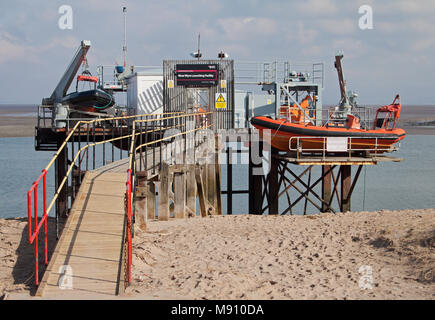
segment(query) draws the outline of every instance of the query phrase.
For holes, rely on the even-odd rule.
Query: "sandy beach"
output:
[[[146,232],[136,229],[133,252],[133,269],[132,284],[122,298],[171,299],[435,299],[435,209],[422,210],[387,211],[293,216],[256,216],[248,215],[200,217],[166,222],[151,221]],[[32,247],[27,244],[25,219],[0,219],[1,250],[0,280],[0,296],[19,293],[28,293],[32,291],[33,260]],[[372,277],[368,283],[361,280],[364,276]],[[369,282],[371,288],[364,288]]]
[[[12,292],[16,294],[23,294],[24,297],[34,293],[36,288],[34,285],[34,246],[28,243],[28,239],[27,218],[13,218],[11,219],[0,219],[0,300],[5,298],[5,294]],[[50,257],[55,245],[55,228],[54,219],[49,218],[48,223],[48,228],[51,232],[48,238],[48,252]],[[42,277],[44,268],[43,261],[43,251],[44,253],[43,241],[39,241],[39,251],[41,255],[39,267],[40,271]]]

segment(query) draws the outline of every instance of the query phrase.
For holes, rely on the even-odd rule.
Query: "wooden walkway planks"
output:
[[[96,296],[109,298],[119,293],[124,287],[124,277],[122,265],[122,253],[124,234],[124,200],[126,176],[126,172],[112,172],[108,170],[96,172],[87,172],[72,208],[66,225],[36,294],[44,298],[63,299],[79,299]],[[59,272],[64,265],[71,267],[72,275],[72,289],[63,289],[59,287],[59,282],[63,275]]]

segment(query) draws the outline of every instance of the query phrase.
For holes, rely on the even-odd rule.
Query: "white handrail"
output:
[[[296,151],[298,155],[303,152],[322,152],[324,158],[328,152],[327,147],[327,141],[328,137],[324,136],[297,136],[289,138],[289,151]],[[353,152],[374,152],[375,154],[379,151],[391,151],[391,145],[387,148],[383,147],[379,144],[379,140],[386,139],[388,138],[369,137],[365,136],[349,137],[342,137],[347,139],[347,149],[345,152],[349,153],[349,155]],[[375,139],[374,147],[370,148],[352,148],[352,140],[357,140],[359,139]],[[303,148],[302,144],[304,139],[306,140],[321,139],[322,141],[322,148]],[[296,149],[291,147],[296,139]]]

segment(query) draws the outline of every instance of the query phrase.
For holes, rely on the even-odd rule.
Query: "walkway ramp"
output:
[[[110,170],[103,170],[86,173],[69,215],[67,222],[36,294],[48,299],[63,299],[109,298],[122,292],[124,285],[123,255],[124,233],[124,200],[126,176],[126,172],[114,172]],[[64,274],[70,271],[73,277]],[[71,283],[73,289],[67,289]]]

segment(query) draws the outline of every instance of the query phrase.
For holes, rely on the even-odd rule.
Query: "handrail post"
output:
[[[132,224],[131,209],[132,205],[131,200],[131,186],[132,174],[132,170],[129,168],[127,171],[128,175],[128,179],[126,184],[127,186],[126,197],[127,195],[127,230],[128,252],[128,258],[127,256],[128,261],[127,265],[128,283],[131,283],[131,275],[132,253]]]
[[[326,155],[327,141],[326,137],[323,137],[323,160],[325,160]]]
[[[88,163],[89,161],[89,128],[90,130],[89,121],[87,124],[87,141],[86,158],[86,171],[90,170],[89,169]]]
[[[46,174],[47,172],[44,168],[43,173],[43,210],[44,226],[44,233],[45,231],[44,240],[44,246],[45,262],[46,267],[48,264],[48,247],[47,228],[47,222],[48,218],[47,213],[47,201],[46,182]]]
[[[28,239],[30,244],[31,244],[32,230],[32,225],[31,208],[31,197],[32,189],[31,189],[27,192],[28,210]]]
[[[102,145],[103,151],[103,166],[106,165],[106,143],[103,143],[103,147]],[[103,141],[106,141],[106,124],[104,121],[102,126],[103,134]]]
[[[95,122],[93,122],[93,170],[95,170],[96,166],[96,140],[95,133],[96,135],[95,128]]]
[[[34,193],[34,232],[35,237],[33,241],[34,241],[34,249],[35,269],[35,282],[37,286],[39,283],[38,264],[39,264],[38,253],[38,232],[36,232],[38,225],[38,219],[37,192],[38,186],[35,182]]]
[[[80,186],[81,184],[81,161],[82,161],[79,157],[78,170],[78,180]],[[78,128],[78,133],[79,137],[78,142],[78,150],[82,149],[81,148],[81,125],[79,125]]]

